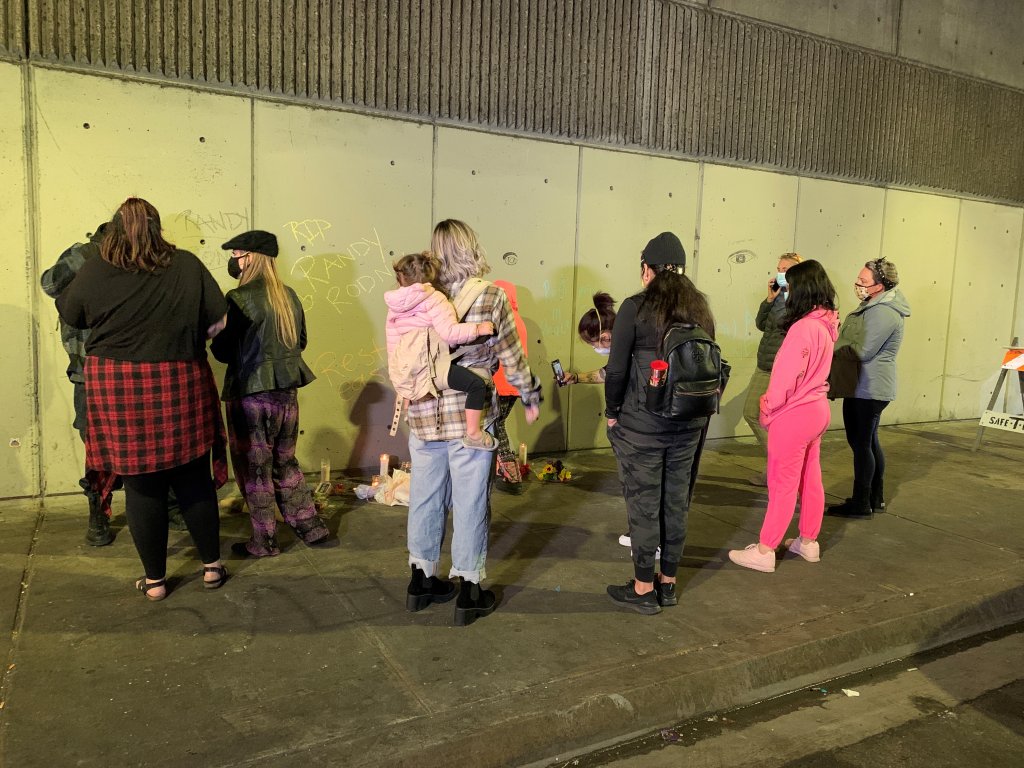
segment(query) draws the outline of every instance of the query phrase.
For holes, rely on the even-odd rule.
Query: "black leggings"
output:
[[[124,476],[127,522],[147,578],[153,580],[165,578],[168,535],[168,492],[172,488],[180,505],[182,515],[203,563],[212,563],[220,559],[219,516],[216,492],[210,470],[210,457],[208,453],[187,464],[153,473]]]
[[[482,410],[488,390],[487,384],[480,377],[471,371],[452,362],[447,378],[448,388],[467,393],[465,408],[473,410]]]
[[[885,458],[878,437],[878,430],[881,414],[890,402],[886,401],[857,398],[844,398],[843,403],[843,418],[847,440],[853,452],[854,462],[854,474],[853,497],[856,502],[866,504],[883,500],[883,480],[885,468]]]

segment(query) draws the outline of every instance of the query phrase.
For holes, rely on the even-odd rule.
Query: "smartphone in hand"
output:
[[[565,373],[559,359],[556,359],[551,362],[551,366],[557,382],[560,387],[565,386]]]

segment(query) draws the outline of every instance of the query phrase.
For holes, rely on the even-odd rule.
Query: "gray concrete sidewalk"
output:
[[[604,596],[607,583],[625,583],[631,573],[628,551],[615,542],[626,520],[610,452],[594,451],[564,456],[578,476],[568,485],[531,484],[523,496],[494,495],[488,581],[502,593],[499,610],[468,628],[452,627],[453,603],[414,614],[405,612],[405,509],[363,503],[348,495],[332,503],[331,524],[342,538],[339,548],[312,551],[284,534],[287,550],[275,560],[227,561],[233,577],[222,591],[204,592],[187,534],[171,532],[169,599],[151,605],[131,588],[141,569],[125,528],[112,546],[96,550],[84,545],[85,510],[79,498],[0,504],[0,620],[13,630],[0,635],[4,664],[0,701],[0,762],[11,767],[72,763],[85,766],[512,765],[546,760],[708,711],[742,704],[1024,618],[1024,534],[1022,530],[1024,439],[990,430],[982,451],[972,455],[973,422],[886,427],[889,511],[870,521],[825,520],[820,565],[785,557],[771,576],[744,570],[725,562],[725,550],[754,541],[767,502],[764,491],[745,482],[759,464],[752,444],[719,440],[704,455],[685,555],[680,605],[651,618],[618,609]],[[852,460],[841,433],[830,433],[823,450],[827,489],[836,500],[849,490]],[[237,514],[223,518],[224,545],[243,538],[247,519]]]

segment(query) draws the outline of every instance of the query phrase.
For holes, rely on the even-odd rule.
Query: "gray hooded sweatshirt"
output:
[[[909,304],[899,289],[895,288],[863,302],[847,316],[840,326],[840,333],[835,345],[830,381],[831,387],[829,397],[834,398],[856,398],[889,401],[895,400],[897,390],[896,369],[896,356],[903,339],[905,318],[910,316]]]

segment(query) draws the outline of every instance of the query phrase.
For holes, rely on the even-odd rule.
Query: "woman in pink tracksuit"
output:
[[[734,563],[762,572],[774,572],[776,564],[776,550],[781,544],[794,513],[798,492],[801,502],[798,538],[786,540],[787,550],[813,563],[821,559],[817,539],[824,512],[824,494],[820,465],[820,442],[830,420],[830,408],[827,400],[828,380],[834,345],[839,332],[835,289],[820,263],[810,260],[791,267],[786,274],[790,289],[782,327],[786,335],[775,359],[767,392],[760,400],[760,422],[768,431],[768,455],[767,472],[769,503],[758,542],[740,550],[730,550],[729,557]]]

